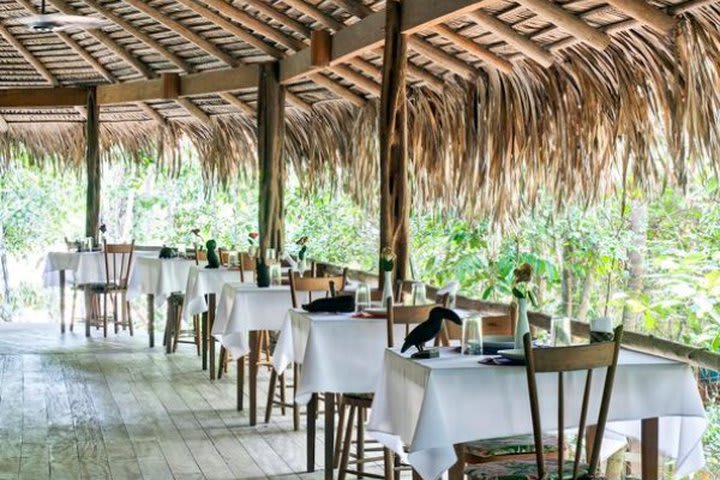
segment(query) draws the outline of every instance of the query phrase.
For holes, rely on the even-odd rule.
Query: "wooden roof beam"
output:
[[[454,56],[440,49],[435,48],[431,43],[411,35],[408,39],[408,46],[418,53],[431,60],[438,65],[446,69],[467,79],[473,79],[479,76],[479,72],[473,67],[460,60]]]
[[[285,94],[287,102],[288,101],[298,108],[309,113],[312,111],[312,106],[297,95],[293,93],[286,89]]]
[[[506,43],[512,46],[517,50],[535,61],[544,67],[549,68],[554,62],[554,58],[552,54],[534,42],[519,33],[505,23],[488,14],[481,10],[477,10],[466,15],[474,22],[493,34]]]
[[[584,42],[599,50],[603,50],[609,46],[611,40],[609,36],[601,31],[592,27],[569,12],[561,7],[547,0],[515,0],[520,4],[533,12],[537,15],[554,24]]]
[[[478,44],[472,40],[457,33],[455,31],[443,24],[439,24],[430,27],[431,31],[446,38],[452,42],[458,47],[463,49],[469,53],[485,62],[485,63],[506,73],[510,73],[513,67],[512,63],[496,55]]]
[[[81,0],[86,4],[95,10],[107,19],[155,51],[184,72],[189,72],[190,68],[186,61],[170,51],[149,35],[137,28],[120,16],[116,14],[96,0]]]
[[[264,36],[294,51],[298,51],[305,46],[302,42],[276,29],[264,22],[235,7],[223,0],[201,0],[202,2],[215,9],[227,17],[260,35]],[[191,4],[198,5],[192,0],[180,0],[184,5],[189,6]]]
[[[384,11],[373,13],[356,23],[339,30],[333,35],[331,65],[342,63],[353,57],[380,47],[384,41]],[[427,30],[430,26],[438,24],[477,9],[482,0],[415,0],[405,4],[403,8],[402,31],[406,34]],[[281,82],[286,83],[318,70],[310,62],[309,48],[305,48],[297,53],[281,61]],[[434,57],[443,57],[447,54],[433,45],[425,45],[425,51],[436,50]],[[465,65],[466,69],[474,70],[472,67]],[[424,43],[421,39],[418,43]]]
[[[662,34],[668,34],[674,27],[676,23],[676,19],[642,0],[607,0],[607,2],[619,11]]]
[[[239,63],[234,57],[223,51],[217,46],[208,40],[202,37],[183,25],[145,3],[143,0],[122,0],[126,3],[169,29],[206,52],[230,66],[235,66]]]
[[[296,10],[313,19],[328,29],[336,31],[342,30],[345,26],[343,23],[336,20],[332,17],[326,14],[316,6],[305,2],[304,0],[282,0],[282,2]]]
[[[166,123],[166,119],[158,112],[146,103],[142,102],[135,102],[136,106],[142,110],[145,115],[147,115],[150,120],[154,121],[159,124],[163,124]]]
[[[59,85],[58,81],[40,61],[18,40],[16,39],[4,25],[0,24],[0,34],[5,40],[8,43],[36,70],[38,74],[46,80],[50,85],[55,86]]]
[[[360,89],[375,97],[380,97],[381,85],[344,65],[338,65],[330,68],[330,71],[350,82]]]
[[[180,98],[175,101],[188,112],[192,116],[204,124],[209,124],[211,121],[210,116],[206,113],[189,99],[185,98]]]

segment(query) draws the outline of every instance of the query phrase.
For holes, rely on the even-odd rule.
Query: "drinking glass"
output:
[[[606,317],[601,317],[590,320],[590,342],[593,343],[598,342],[613,341],[614,336],[611,318]]]
[[[280,286],[282,283],[281,269],[279,263],[274,263],[269,266],[269,273],[272,286]]]
[[[276,253],[275,249],[271,248],[267,248],[265,252],[265,258],[268,264],[273,264],[276,258]]]
[[[462,354],[471,355],[483,355],[483,318],[479,315],[474,315],[464,320],[462,325],[461,348]]]
[[[571,325],[571,319],[568,317],[553,317],[551,320],[551,345],[556,347],[561,346],[568,346],[572,344]]]
[[[239,255],[238,251],[234,250],[230,250],[228,253],[228,263],[230,267],[234,267],[238,265],[239,263]]]
[[[187,248],[185,244],[181,244],[177,246],[178,257],[181,258],[186,258],[187,252]]]
[[[87,237],[85,238],[84,247],[85,251],[87,251],[89,252],[93,250],[93,237]]]
[[[426,288],[423,282],[413,282],[411,289],[411,299],[412,305],[424,305],[426,302]]]
[[[355,308],[356,312],[360,312],[368,308],[370,308],[371,304],[370,288],[367,283],[361,283],[356,287],[355,298]]]

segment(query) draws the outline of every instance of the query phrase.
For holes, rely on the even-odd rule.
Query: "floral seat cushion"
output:
[[[470,466],[466,468],[465,473],[470,480],[541,480],[538,473],[536,460],[514,460],[483,463]],[[545,458],[545,476],[542,480],[559,480],[557,458]],[[578,479],[583,480],[604,480],[604,477],[598,476],[590,476],[588,473],[588,466],[584,464],[580,464],[578,474]],[[563,469],[563,478],[567,479],[572,478],[573,465],[573,461],[565,461]],[[624,480],[633,480],[629,476]]]
[[[535,452],[534,440],[532,435],[523,435],[519,436],[506,437],[482,440],[466,443],[465,447],[468,453],[477,457],[493,457],[505,455],[511,455],[526,454]],[[549,453],[557,452],[557,448],[558,440],[556,436],[548,435],[542,438],[544,452]]]

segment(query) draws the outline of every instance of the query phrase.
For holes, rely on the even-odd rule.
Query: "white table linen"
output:
[[[295,309],[289,311],[282,328],[273,355],[273,365],[277,372],[283,372],[292,362],[303,364],[295,401],[299,404],[306,404],[314,393],[324,392],[345,393],[361,393],[374,391],[382,365],[383,353],[387,344],[386,320],[373,318],[353,318],[351,314],[309,313]],[[404,330],[398,333],[400,338],[404,338]]]
[[[59,285],[59,277],[58,272],[62,270],[66,271],[66,282],[72,284],[101,283],[106,281],[105,272],[105,258],[103,252],[49,252],[46,257],[43,273],[43,284],[47,287]],[[133,251],[133,265],[138,258],[147,257],[157,257],[158,252],[149,250],[137,251]]]
[[[138,257],[129,279],[127,298],[131,300],[143,295],[154,294],[155,307],[161,307],[173,292],[183,292],[186,286],[190,268],[196,265],[194,260],[176,258],[166,259],[155,257]]]
[[[425,480],[436,479],[456,462],[453,444],[475,440],[533,433],[524,366],[493,366],[478,364],[478,357],[463,356],[443,348],[439,359],[413,360],[395,350],[385,351],[382,371],[375,395],[368,426],[368,433],[405,458]],[[682,477],[702,467],[704,461],[701,439],[707,423],[703,406],[691,368],[684,364],[637,352],[621,350],[609,414],[608,432],[639,438],[641,419],[659,417],[659,448],[663,454],[677,459],[677,476]],[[538,375],[538,388],[544,430],[551,430],[557,426],[557,376],[553,374]],[[566,424],[570,427],[577,424],[585,378],[584,371],[565,374],[565,397]],[[588,419],[596,419],[604,378],[603,373],[593,376],[594,402],[589,411]],[[407,456],[403,451],[404,444],[409,447]]]
[[[185,321],[189,321],[194,316],[205,312],[209,309],[204,295],[213,294],[220,294],[225,284],[240,281],[240,274],[239,270],[232,270],[225,267],[221,267],[216,269],[208,269],[201,266],[191,266],[187,278],[182,314]]]
[[[235,282],[225,284],[219,297],[212,333],[235,358],[246,355],[250,350],[247,332],[257,330],[280,330],[288,311],[292,305],[290,287],[285,285],[262,288],[253,283],[246,283]]]

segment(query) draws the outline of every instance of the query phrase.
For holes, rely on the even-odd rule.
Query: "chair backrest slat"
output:
[[[134,250],[134,240],[128,244],[111,244],[105,243],[104,247],[105,267],[105,274],[107,286],[114,284],[123,289],[127,288]]]
[[[392,349],[395,345],[394,340],[394,326],[400,324],[405,325],[406,335],[409,331],[410,325],[418,324],[423,322],[428,319],[429,314],[431,310],[440,305],[434,304],[414,306],[394,305],[392,299],[388,299],[387,312],[387,346]]]
[[[558,432],[558,479],[563,480],[564,454],[564,372],[586,371],[586,379],[583,394],[575,456],[573,460],[572,479],[577,479],[579,474],[580,453],[586,425],[592,386],[592,369],[605,368],[606,374],[590,461],[588,474],[592,476],[597,470],[602,439],[607,419],[610,401],[622,336],[622,325],[615,329],[613,342],[606,342],[577,346],[533,349],[530,332],[524,335],[524,344],[528,389],[530,401],[536,457],[539,478],[544,478],[547,473],[545,469],[542,439],[542,427],[540,417],[540,408],[537,390],[537,373],[558,373],[558,418],[557,422]]]
[[[309,295],[312,292],[325,292],[327,296],[334,296],[336,292],[342,290],[345,285],[343,276],[325,277],[299,277],[293,274],[293,272],[289,272],[289,280],[291,291],[292,308],[299,308],[299,303],[297,297],[297,292],[308,292]]]

